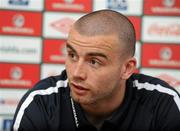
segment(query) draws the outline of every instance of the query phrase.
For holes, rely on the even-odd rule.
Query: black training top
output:
[[[166,83],[159,79],[141,74],[133,74],[128,80],[126,84],[126,90],[125,97],[123,102],[117,111],[115,111],[110,119],[104,121],[102,126],[101,131],[111,131],[134,130],[172,130],[170,131],[178,130],[180,131],[180,96],[177,91],[176,91]],[[87,120],[80,105],[72,100],[70,96],[70,91],[68,86],[68,82],[67,78],[66,71],[63,71],[61,75],[57,76],[53,76],[40,81],[35,87],[29,90],[24,96],[21,100],[17,108],[13,121],[12,130],[17,131],[29,131],[27,130],[37,131],[35,130],[41,131],[46,130],[51,131],[85,131],[89,130],[92,131],[96,131],[96,128],[91,125]]]

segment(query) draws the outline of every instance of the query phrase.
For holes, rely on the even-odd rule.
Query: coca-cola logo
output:
[[[148,34],[153,35],[157,35],[155,34],[161,35],[165,35],[170,36],[168,35],[180,36],[180,24],[175,23],[173,24],[166,25],[162,25],[155,23],[154,23],[150,25],[148,29]]]

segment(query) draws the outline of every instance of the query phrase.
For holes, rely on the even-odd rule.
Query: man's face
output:
[[[81,104],[92,104],[98,102],[105,101],[111,99],[114,94],[120,92],[120,85],[121,79],[120,77],[122,72],[123,60],[121,63],[121,58],[119,57],[120,53],[120,47],[117,43],[117,37],[114,35],[102,35],[90,37],[83,35],[81,35],[73,29],[72,29],[68,38],[67,43],[67,49],[66,68],[70,87],[71,91],[71,95],[73,99]]]

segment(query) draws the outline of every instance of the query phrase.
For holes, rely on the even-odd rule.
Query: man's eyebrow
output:
[[[66,43],[66,47],[69,48],[74,52],[76,52],[76,50],[68,43]]]
[[[106,59],[108,59],[106,55],[102,53],[95,52],[91,52],[86,55],[88,56],[98,56],[102,57]]]

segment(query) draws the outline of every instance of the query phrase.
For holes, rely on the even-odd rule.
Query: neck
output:
[[[124,98],[125,92],[125,80],[122,85],[121,84],[120,88],[115,89],[112,94],[111,97],[105,98],[107,99],[99,100],[99,101],[94,103],[81,105],[86,114],[90,120],[91,121],[97,121],[110,117],[115,110],[120,106]]]

